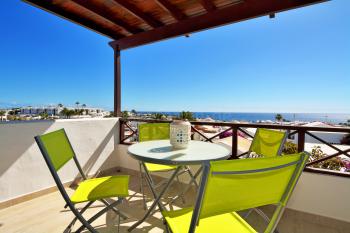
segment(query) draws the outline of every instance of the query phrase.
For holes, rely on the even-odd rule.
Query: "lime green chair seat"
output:
[[[145,165],[148,171],[151,172],[155,172],[168,171],[173,170],[177,168],[177,166],[172,166],[164,165],[149,163],[145,163]]]
[[[252,142],[248,153],[248,157],[272,157],[277,156],[281,154],[286,140],[288,135],[288,131],[282,131],[259,128],[256,132]]]
[[[231,233],[235,232],[240,233],[256,233],[256,231],[241,217],[235,212],[230,213],[226,213],[206,218],[201,219],[199,224],[196,229],[195,233],[211,233],[215,232],[226,233]],[[179,210],[166,212],[162,212],[165,219],[172,232],[173,233],[188,233],[191,221],[193,210],[192,208],[186,208]]]
[[[73,203],[78,203],[90,201],[94,201],[105,198],[116,197],[128,197],[128,190],[129,176],[125,175],[120,175],[118,176],[110,176],[85,180],[79,184],[75,192],[70,198]]]

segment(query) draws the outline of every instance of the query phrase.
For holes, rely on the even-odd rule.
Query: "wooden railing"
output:
[[[218,138],[228,132],[231,132],[232,138],[231,144],[232,150],[231,159],[236,159],[245,155],[249,152],[238,154],[238,135],[244,135],[250,138],[255,137],[247,132],[246,128],[261,128],[272,129],[287,130],[289,133],[288,138],[294,135],[298,135],[297,146],[298,153],[305,150],[305,136],[308,135],[323,144],[325,144],[337,152],[335,153],[307,163],[305,171],[346,177],[350,178],[350,172],[342,172],[333,170],[314,168],[313,165],[326,161],[341,155],[344,155],[350,158],[350,149],[341,150],[334,145],[315,135],[314,132],[350,133],[350,128],[344,127],[312,127],[292,125],[274,124],[248,123],[215,122],[211,122],[191,121],[192,132],[192,136],[197,133],[204,141],[211,142],[215,139]],[[142,119],[138,118],[130,118],[126,119],[120,119],[120,144],[133,144],[129,140],[137,138],[137,129],[131,126],[129,122],[146,122],[148,123],[171,122],[171,121],[164,120]],[[210,137],[207,136],[195,126],[211,126],[226,127],[226,129]]]

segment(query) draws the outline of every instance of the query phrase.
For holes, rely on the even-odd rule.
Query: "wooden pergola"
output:
[[[121,78],[120,51],[178,36],[186,36],[191,33],[262,16],[267,16],[274,18],[276,13],[309,5],[327,1],[328,0],[24,0],[25,2],[57,15],[94,31],[110,38],[113,40],[110,44],[114,50],[114,112],[115,116],[121,116]]]

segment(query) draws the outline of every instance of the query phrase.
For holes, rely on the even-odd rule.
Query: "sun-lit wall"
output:
[[[13,123],[0,124],[0,203],[4,201],[55,186],[53,179],[34,140],[34,136],[63,128],[65,129],[84,171],[89,174],[93,174],[100,170],[104,170],[118,166],[115,146],[118,142],[119,128],[118,118],[106,118],[104,119],[88,119],[45,121]],[[71,181],[79,174],[73,161],[71,161],[59,171],[61,177],[63,182]]]

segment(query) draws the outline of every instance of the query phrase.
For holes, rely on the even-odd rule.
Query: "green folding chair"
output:
[[[277,156],[282,154],[283,148],[288,136],[289,132],[290,131],[281,131],[258,128],[256,132],[248,152],[247,157],[248,158],[254,158],[263,156],[264,157],[270,157]]]
[[[116,206],[121,203],[124,198],[128,196],[128,192],[129,176],[125,175],[103,177],[88,179],[84,173],[78,161],[74,151],[64,129],[62,129],[39,136],[36,136],[35,139],[50,171],[58,188],[66,203],[66,207],[69,207],[75,216],[64,232],[70,232],[72,227],[78,219],[83,225],[75,232],[80,232],[86,228],[91,232],[98,233],[90,224],[107,211],[112,210],[118,214],[118,231],[119,233],[120,216],[127,219],[127,216],[119,211]],[[83,180],[78,186],[73,195],[69,196],[64,187],[59,177],[58,172],[70,159],[73,159]],[[82,214],[96,201],[101,201],[106,207],[89,219],[87,221]],[[88,203],[79,211],[75,206],[75,204],[81,203],[86,202]],[[113,197],[118,197],[117,201],[107,201],[106,198],[111,198]]]
[[[245,158],[271,157],[278,156],[282,154],[283,148],[288,136],[289,131],[283,131],[271,130],[262,128],[258,128],[256,132],[246,157]],[[265,219],[269,219],[264,212],[258,208],[254,208],[246,212],[245,219],[254,211]]]
[[[244,210],[266,205],[275,205],[275,210],[264,232],[265,233],[270,233],[274,232],[289,199],[305,166],[307,160],[309,156],[307,153],[299,153],[299,154],[274,157],[250,159],[231,160],[210,162],[204,165],[203,174],[199,190],[194,208],[186,208],[179,210],[162,212],[168,231],[175,233],[210,233],[214,232],[227,233],[237,232],[238,233],[256,233],[257,231],[236,212]]]
[[[168,182],[165,180],[157,184],[156,184],[152,178],[149,174],[159,172],[167,172],[175,170],[178,166],[172,166],[149,163],[139,162],[140,170],[140,188],[143,198],[144,209],[147,209],[146,201],[145,197],[144,188],[143,190],[144,185],[143,180],[148,178],[148,184],[152,192]],[[154,140],[165,140],[170,138],[170,123],[145,123],[139,125],[138,128],[139,142],[149,141]],[[188,173],[191,179],[190,184],[194,183],[198,187],[195,177],[188,166],[185,166],[183,171],[178,174],[177,179],[179,182],[179,176],[185,173]],[[183,192],[178,197],[181,196],[184,203]],[[175,197],[170,203],[174,201],[177,197]]]

